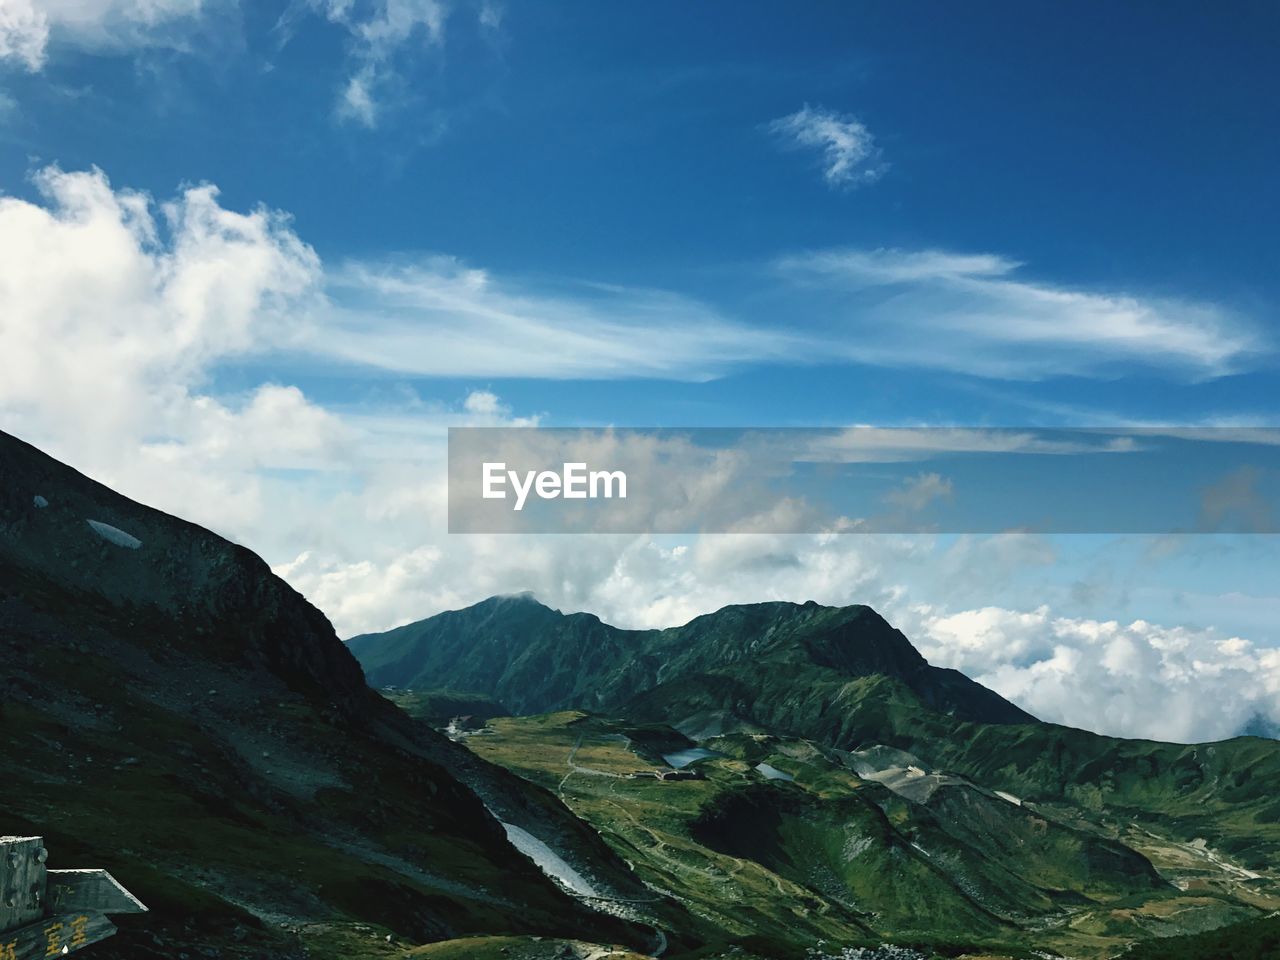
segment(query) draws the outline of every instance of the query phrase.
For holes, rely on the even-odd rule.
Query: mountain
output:
[[[525,833],[577,836],[578,861],[604,888],[636,886],[625,865],[551,795],[465,752],[369,689],[357,662],[323,616],[249,551],[192,524],[135,503],[6,434],[0,434],[0,783],[0,833],[43,835],[55,866],[104,866],[152,908],[145,916],[121,918],[121,934],[96,948],[97,957],[400,957],[401,946],[478,934],[559,937],[648,945],[654,937],[649,927],[590,909],[515,850],[491,807]]]
[[[704,688],[708,697],[698,704],[710,722],[753,722],[782,725],[822,712],[845,684],[869,677],[889,677],[901,685],[912,700],[930,710],[961,719],[994,723],[1033,723],[1035,718],[957,671],[931,667],[905,637],[868,606],[837,607],[777,602],[732,606],[666,630],[626,630],[610,626],[589,613],[562,614],[525,595],[494,598],[383,633],[355,636],[347,643],[374,686],[428,690],[443,687],[471,690],[493,697],[516,715],[570,708],[615,711],[631,701],[638,692],[664,690],[677,683]],[[761,678],[778,695],[759,700]]]
[[[153,910],[120,920],[121,934],[93,949],[108,958],[491,958],[826,960],[889,941],[896,957],[1112,957],[1129,942],[1241,924],[1222,941],[1264,946],[1274,925],[1251,923],[1280,908],[1280,758],[1275,741],[1253,738],[1189,746],[1112,739],[1040,722],[959,673],[932,668],[901,634],[869,608],[767,603],[730,607],[671,630],[621,631],[585,614],[560,614],[525,596],[500,598],[343,646],[327,620],[252,553],[201,528],[133,502],[3,433],[0,440],[0,833],[44,835],[54,866],[105,866]]]
[[[1113,956],[1130,941],[1203,931],[1280,909],[1279,742],[1255,737],[1192,746],[1112,738],[1038,721],[967,677],[929,666],[904,636],[869,608],[767,603],[729,607],[669,630],[621,631],[588,614],[561,614],[526,596],[496,598],[348,644],[376,685],[395,685],[406,699],[436,688],[462,688],[499,702],[517,717],[491,719],[481,730],[458,735],[475,753],[555,792],[634,866],[650,887],[697,906],[698,936],[711,942],[749,934],[762,938],[764,956],[785,956],[817,938],[846,944],[867,936],[947,945],[948,956],[966,942],[1001,957],[1031,947],[1079,956]],[[700,757],[697,777],[673,783],[654,777],[676,761],[667,757]]]

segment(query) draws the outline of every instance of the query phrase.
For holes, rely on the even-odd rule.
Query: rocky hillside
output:
[[[510,845],[507,832],[473,790],[445,768],[457,748],[368,689],[359,665],[322,615],[249,551],[191,524],[132,502],[8,435],[0,434],[0,802],[0,833],[45,835],[54,866],[105,866],[153,909],[141,917],[121,918],[122,933],[95,951],[101,957],[381,957],[398,946],[476,934],[533,934],[648,945],[650,929],[587,908]],[[492,806],[529,817],[528,830],[581,830],[558,802],[499,770],[482,776]],[[625,866],[605,850],[599,874],[626,883]]]

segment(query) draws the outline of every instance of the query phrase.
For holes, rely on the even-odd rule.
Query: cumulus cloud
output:
[[[0,197],[0,414],[8,430],[95,464],[101,477],[169,509],[186,508],[189,515],[225,530],[233,519],[249,519],[259,508],[255,469],[325,459],[344,433],[335,417],[309,404],[296,387],[264,384],[238,397],[216,398],[202,390],[209,368],[217,362],[288,340],[313,301],[320,275],[316,254],[296,237],[283,216],[265,209],[240,214],[223,208],[212,186],[190,187],[168,204],[156,205],[146,194],[114,189],[101,171],[70,173],[47,167],[35,180],[45,203]]]
[[[1215,631],[1162,626],[1139,619],[1128,623],[1055,617],[1047,606],[1029,612],[990,607],[953,613],[923,612],[915,624],[921,649],[932,662],[961,670],[1045,720],[1114,735],[1187,742],[1236,736],[1258,716],[1273,724],[1280,719],[1280,649],[1261,647],[1241,637],[1225,637]]]
[[[0,0],[0,60],[14,62],[31,71],[41,70],[46,64],[50,44],[60,42],[94,51],[111,51],[181,44],[189,32],[212,7],[228,5],[219,0]]]
[[[509,408],[505,406],[493,392],[485,390],[478,390],[470,392],[464,402],[464,408],[467,412],[482,415],[496,415],[502,413],[509,412]]]
[[[1199,378],[1234,373],[1269,347],[1243,318],[1216,304],[1126,293],[1085,291],[1016,278],[1020,264],[994,254],[883,250],[829,250],[782,258],[777,267],[811,309],[824,306],[836,352],[865,363],[950,369],[970,375],[1029,380],[1058,375],[1098,375],[1124,364],[1170,369]]]
[[[776,119],[769,124],[769,130],[785,145],[794,149],[814,149],[820,153],[824,180],[832,188],[846,188],[873,183],[885,173],[889,165],[880,160],[880,152],[870,131],[855,117],[806,104],[795,113]]]

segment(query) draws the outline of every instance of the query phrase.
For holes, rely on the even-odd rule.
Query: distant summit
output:
[[[517,715],[572,708],[663,715],[662,719],[690,719],[679,715],[712,712],[729,723],[776,722],[758,713],[782,702],[823,712],[850,694],[850,681],[879,677],[892,681],[923,709],[965,720],[992,723],[1034,723],[1036,718],[956,671],[932,667],[904,635],[868,606],[831,607],[778,601],[730,606],[677,627],[661,630],[624,630],[586,613],[562,614],[524,594],[493,598],[389,631],[352,637],[349,644],[373,685],[425,689],[444,687],[477,691],[495,698]]]

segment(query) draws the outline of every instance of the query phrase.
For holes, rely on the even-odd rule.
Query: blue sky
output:
[[[264,204],[291,214],[298,234],[326,260],[440,253],[522,283],[595,283],[678,291],[752,324],[806,327],[826,304],[778,295],[759,280],[780,257],[840,247],[991,253],[1018,264],[1017,278],[1062,289],[1209,303],[1265,334],[1233,376],[1205,378],[1203,368],[1154,369],[1142,363],[1097,364],[1100,376],[1045,376],[1028,367],[1035,386],[1002,377],[998,388],[957,368],[902,380],[897,366],[821,362],[775,365],[748,358],[711,385],[577,383],[560,392],[529,381],[504,384],[506,394],[570,421],[588,404],[611,421],[677,417],[692,406],[697,423],[917,418],[1006,423],[1272,416],[1276,279],[1273,235],[1280,208],[1272,183],[1280,119],[1271,44],[1280,14],[1264,3],[1218,18],[1204,5],[1173,4],[1156,13],[1136,6],[834,7],[786,18],[761,3],[604,9],[590,4],[445,7],[438,39],[420,24],[385,53],[370,126],[341,110],[340,93],[363,59],[351,32],[308,5],[211,6],[201,18],[162,25],[132,48],[52,31],[43,70],[8,69],[0,182],[21,197],[33,165],[99,166],[118,184],[168,197],[182,182],[214,182],[232,210]],[[820,149],[789,146],[769,125],[807,106],[864,123],[884,171],[873,183],[828,184]],[[360,388],[339,378],[314,387],[339,394]]]
[[[499,590],[533,588],[551,600],[636,623],[665,622],[770,591],[837,602],[875,599],[931,643],[932,657],[995,678],[1042,712],[1078,721],[1045,687],[1057,647],[1114,621],[1106,678],[1133,699],[1115,643],[1158,652],[1148,666],[1173,684],[1210,682],[1132,623],[1196,631],[1187,662],[1223,662],[1226,638],[1247,639],[1255,677],[1277,644],[1276,548],[1265,538],[1051,538],[1035,546],[920,545],[627,542],[494,547],[441,534],[442,430],[463,423],[571,425],[1280,425],[1276,159],[1280,151],[1276,6],[1241,2],[1226,16],[1207,4],[826,4],[798,10],[765,3],[631,4],[328,0],[241,4],[226,0],[0,0],[0,288],[0,424],[140,498],[199,520],[258,549],[348,632],[390,625]],[[1280,721],[1280,661],[1247,703]],[[1240,717],[1196,717],[1185,730],[1231,731]],[[1155,720],[1116,715],[1109,730],[1151,733]],[[1003,558],[976,578],[963,558],[985,549]]]

